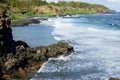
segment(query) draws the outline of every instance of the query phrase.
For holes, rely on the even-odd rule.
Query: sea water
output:
[[[107,80],[111,77],[115,77],[120,78],[120,14],[115,13],[117,14],[106,14],[86,15],[78,15],[66,16],[49,18],[48,21],[45,22],[41,24],[35,25],[30,26],[32,27],[22,27],[24,29],[21,29],[21,27],[14,28],[13,29],[13,33],[15,37],[15,39],[20,39],[29,43],[33,46],[37,46],[41,44],[42,42],[42,45],[46,45],[50,43],[55,43],[58,41],[63,41],[67,42],[73,46],[75,51],[72,55],[65,57],[61,56],[58,58],[50,58],[38,71],[35,76],[32,80]]]
[[[12,31],[14,40],[17,40],[15,41],[20,40],[25,42],[31,47],[41,46],[39,45],[43,46],[48,46],[49,45],[57,42],[57,40],[55,40],[51,33],[53,31],[53,27],[49,26],[51,24],[44,24],[44,22],[43,22],[39,24],[31,24],[27,26],[22,26],[12,27]]]

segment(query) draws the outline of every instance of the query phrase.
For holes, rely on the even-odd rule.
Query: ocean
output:
[[[30,80],[107,80],[111,77],[115,77],[120,78],[120,16],[119,12],[114,14],[94,14],[88,15],[90,14],[82,15],[76,15],[68,16],[70,15],[59,17],[51,17],[46,21],[44,21],[40,24],[32,24],[28,26],[20,27],[14,27],[12,28],[13,32],[14,40],[22,40],[26,42],[32,47],[42,45],[46,46],[50,44],[56,43],[59,41],[63,41],[68,43],[74,47],[75,52],[72,54],[68,56],[64,57],[65,56],[61,56],[58,58],[51,58],[45,63],[43,65],[35,74],[35,76]]]

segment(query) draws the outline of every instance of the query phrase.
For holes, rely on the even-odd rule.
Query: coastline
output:
[[[107,43],[112,44],[113,39],[110,40],[110,43],[108,38],[112,38],[112,35],[108,35],[107,34],[102,35],[97,35],[100,31],[96,33],[98,29],[93,27],[92,23],[92,21],[94,25],[94,22],[99,21],[96,25],[102,26],[110,24],[108,25],[114,27],[115,27],[116,31],[119,26],[119,24],[115,23],[117,22],[113,23],[115,19],[108,18],[107,22],[105,17],[101,19],[96,17],[89,17],[88,21],[88,23],[86,18],[86,22],[84,17],[82,18],[80,17],[81,20],[76,19],[76,20],[73,19],[74,23],[81,23],[78,21],[83,21],[82,23],[86,25],[89,23],[92,25],[87,25],[91,27],[86,30],[86,33],[83,28],[82,30],[79,28],[77,29],[76,27],[78,24],[74,26],[71,28],[72,21],[71,19],[70,25],[64,25],[68,21],[61,20],[60,18],[60,23],[58,19],[56,19],[54,24],[51,23],[53,21],[50,21],[51,26],[49,23],[48,23],[44,25],[44,21],[48,20],[47,22],[49,22],[49,17],[56,17],[56,18],[60,16],[70,17],[70,16],[78,14],[78,15],[84,15],[88,14],[88,15],[112,13],[116,11],[110,9],[104,5],[98,4],[91,4],[84,2],[72,2],[60,1],[57,3],[53,3],[55,2],[47,3],[49,2],[43,0],[41,1],[36,1],[32,0],[28,1],[24,0],[25,1],[20,1],[18,0],[14,1],[10,0],[12,1],[1,1],[1,7],[6,7],[7,11],[8,19],[10,18],[11,22],[6,22],[9,20],[4,19],[4,21],[1,21],[2,25],[0,29],[0,80],[14,80],[12,79],[19,80],[28,80],[36,78],[41,77],[41,76],[45,78],[51,76],[50,72],[55,70],[56,69],[60,71],[63,71],[59,68],[62,68],[64,72],[68,70],[69,76],[65,73],[60,72],[60,79],[64,78],[75,79],[76,79],[77,76],[79,79],[92,79],[97,78],[94,80],[98,79],[106,78],[106,75],[110,73],[114,73],[118,68],[114,67],[115,66],[119,66],[115,64],[112,64],[114,68],[114,71],[109,69],[112,69],[112,66],[105,63],[115,63],[113,62],[112,61],[112,57],[110,57],[107,55],[110,55],[111,56],[115,54],[108,54],[107,53],[112,52],[119,53],[119,51],[115,49],[116,50],[110,50],[114,48],[106,47],[106,45],[103,45],[103,41]],[[68,56],[74,53],[74,48],[76,54],[72,55],[69,60],[70,64],[60,66],[62,63],[59,65],[57,65],[58,68],[55,67],[50,58],[58,58],[57,62],[59,58],[59,56]],[[107,80],[120,80],[119,77],[114,77],[115,73],[113,76],[107,76]],[[39,73],[38,69],[40,69],[40,75],[36,76],[37,72]],[[61,39],[66,41],[64,42],[57,42]],[[42,71],[46,73],[48,74],[42,75]],[[120,38],[114,36],[115,40]],[[59,40],[55,42],[52,40],[56,39],[55,40],[59,39]],[[111,22],[107,24],[108,20],[112,21]],[[43,46],[41,43],[48,44]],[[16,5],[16,3],[22,4],[20,5]],[[98,50],[100,54],[96,54]],[[52,34],[48,32],[53,31]],[[46,43],[48,42],[52,42],[50,44]],[[83,27],[85,26],[83,25],[79,25]],[[106,41],[104,41],[103,37],[104,39],[105,37]],[[50,25],[52,29],[49,28]],[[34,31],[36,33],[31,33]],[[77,51],[78,53],[80,55],[77,55]],[[105,56],[103,54],[106,52]],[[71,27],[66,27],[66,26],[70,26]],[[20,41],[15,41],[15,40],[19,40]],[[102,78],[99,76],[102,75]],[[63,24],[62,26],[62,22],[64,22]],[[103,24],[101,25],[101,21]],[[52,39],[50,38],[52,35]],[[59,64],[59,62],[55,63]],[[55,75],[57,74],[59,73],[55,73]],[[47,65],[50,64],[51,66]],[[93,20],[96,19],[96,21]],[[91,32],[94,31],[94,33]],[[105,36],[107,35],[107,38]],[[114,43],[113,44],[112,47],[113,47]],[[54,74],[53,77],[55,77]],[[42,38],[45,37],[47,38]],[[33,44],[34,46],[31,45]],[[103,52],[101,51],[104,50]],[[119,58],[115,59],[116,60]],[[69,24],[69,20],[68,23]]]
[[[13,38],[12,32],[11,28],[9,27],[7,28],[5,28],[5,31],[4,30],[4,28],[1,29],[2,32],[3,30],[4,32],[0,35],[3,35],[3,37],[7,37],[8,36],[12,38],[8,39],[10,38],[4,40],[4,39],[1,41],[0,42],[4,41],[2,42],[8,41],[12,43],[8,43],[10,44],[8,46],[5,42],[4,45],[7,45],[4,48],[4,49],[8,49],[6,53],[6,50],[5,51],[5,52],[0,52],[0,79],[22,79],[31,78],[35,75],[28,72],[33,70],[36,70],[40,69],[40,68],[43,64],[44,63],[50,58],[55,57],[59,57],[61,55],[65,56],[69,55],[74,52],[74,50],[72,46],[67,43],[61,42],[55,43],[57,44],[52,44],[48,46],[40,46],[32,48],[30,48],[28,44],[23,41],[14,41]],[[41,20],[41,18],[36,20],[36,17],[35,19],[33,18],[29,18],[26,20],[26,18],[24,19],[15,23],[14,26],[14,27],[17,26],[25,26],[25,25],[40,23],[37,21],[42,20],[46,20],[48,19],[42,18]],[[0,37],[1,40],[3,38],[1,37]],[[24,23],[25,20],[26,22]],[[11,31],[9,31],[10,29]],[[1,43],[0,45],[2,45]],[[22,24],[21,22],[22,21]],[[31,22],[32,21],[34,22]],[[18,24],[19,23],[21,24]]]
[[[21,73],[23,73],[24,75],[22,75],[23,77],[25,75],[25,76],[25,77],[29,78],[29,79],[34,76],[34,73],[30,72],[32,73],[28,73],[30,75],[26,75],[26,70],[27,71],[29,70],[27,69],[21,69],[21,68],[13,74],[17,75],[15,74],[17,74],[21,75]],[[38,70],[40,67],[41,69],[41,67],[47,60],[44,61],[39,63],[40,65],[37,65],[33,67],[29,67],[29,68],[31,71]],[[120,79],[115,78],[111,78],[108,80],[120,80]],[[38,63],[34,63],[37,64],[38,64]],[[6,76],[7,76],[7,75],[6,74]]]
[[[43,64],[44,63],[50,58],[55,57],[59,57],[61,55],[65,56],[69,55],[74,52],[74,50],[72,46],[71,47],[68,43],[60,42],[56,43],[58,44],[52,44],[48,46],[40,46],[33,48],[25,47],[25,45],[23,44],[17,46],[16,48],[17,50],[16,49],[16,54],[10,53],[6,55],[6,58],[5,56],[1,56],[0,58],[2,59],[2,64],[5,64],[2,67],[2,72],[4,73],[2,78],[7,79],[26,79],[31,78],[35,75],[28,72],[29,71],[34,71],[40,69],[40,68]]]
[[[11,27],[15,27],[19,26],[23,27],[21,26],[28,26],[30,24],[39,24],[43,21],[48,20],[48,17],[41,17],[37,16],[39,17],[35,16],[37,17],[26,17],[19,20],[14,21],[11,23]]]

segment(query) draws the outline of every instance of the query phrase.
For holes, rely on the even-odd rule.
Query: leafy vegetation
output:
[[[46,16],[61,15],[65,15],[80,14],[89,14],[104,13],[108,13],[112,11],[110,10],[106,7],[102,5],[96,4],[90,4],[83,2],[70,2],[60,1],[57,3],[53,3],[55,2],[48,3],[44,0],[0,0],[0,7],[7,7],[5,6],[9,7],[8,13],[6,14],[10,15],[11,19],[13,20],[17,20],[27,16]]]

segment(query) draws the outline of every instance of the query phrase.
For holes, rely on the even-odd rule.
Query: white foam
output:
[[[58,72],[62,70],[67,69],[67,71],[75,72],[79,71],[83,71],[83,70],[87,71],[91,71],[94,73],[89,73],[85,72],[85,75],[82,76],[83,80],[89,80],[89,78],[97,78],[105,80],[111,76],[119,77],[119,74],[116,73],[120,73],[119,68],[120,70],[120,63],[119,65],[120,59],[119,54],[120,52],[119,47],[120,47],[119,43],[120,39],[120,31],[108,30],[99,29],[94,27],[88,26],[78,25],[80,26],[76,26],[70,22],[72,22],[72,19],[71,19],[58,18],[53,20],[56,21],[52,24],[54,28],[54,30],[52,33],[52,34],[56,40],[64,40],[72,42],[76,52],[77,51],[79,52],[75,54],[74,54],[71,61],[72,58],[67,58],[63,56],[61,56],[57,58],[51,58],[48,60],[53,60],[53,62],[57,62],[55,63],[49,63],[49,61],[41,67],[41,69],[37,72],[55,72],[59,71]],[[60,62],[68,61],[68,63],[67,65],[60,67],[61,63],[57,63],[58,62],[56,61],[62,61]],[[71,60],[70,63],[69,60]],[[92,70],[93,68],[93,72]],[[94,72],[95,70],[95,74]]]
[[[58,41],[62,40],[59,38],[60,37],[54,36],[54,39]]]
[[[36,72],[40,73],[42,71],[46,63],[47,65],[47,63],[46,61],[45,63],[43,63],[42,67]]]
[[[61,56],[58,57],[58,59],[62,60],[66,60],[66,57],[61,55]]]
[[[65,15],[67,16],[63,16],[66,17],[70,17],[70,15]]]
[[[55,39],[60,40],[64,40],[71,39],[71,38],[75,36],[71,34],[74,34],[77,29],[75,30],[74,26],[70,23],[68,23],[72,20],[70,19],[64,19],[60,18],[53,24],[54,28],[54,32],[53,30],[52,35],[53,35]],[[62,35],[60,36],[55,36],[57,35]]]
[[[50,17],[48,20],[49,21],[53,21]]]
[[[62,55],[57,58],[49,58],[47,62],[46,61],[38,71],[38,73],[46,71],[50,72],[48,71],[50,71],[47,67],[49,67],[49,63],[48,65],[49,61],[54,61],[52,60],[56,61],[60,61],[61,63],[61,61],[65,62],[69,60],[70,60],[71,55],[74,55],[73,54],[72,52],[70,55],[66,56]],[[51,65],[51,68],[49,69],[53,68],[51,72],[59,71],[59,69],[54,66],[58,66],[56,65]],[[56,64],[57,64],[57,63],[56,62]],[[46,66],[46,65],[47,65],[48,66]],[[48,69],[49,70],[47,70],[47,69]],[[54,69],[54,70],[53,71],[53,69]]]
[[[69,54],[71,55],[66,56],[62,55],[57,58],[59,60],[69,60],[70,58],[74,53]]]
[[[95,31],[102,31],[100,29],[92,28],[88,28],[88,30]]]
[[[51,58],[48,60],[64,60],[64,61],[68,60],[68,56],[64,56],[62,55],[57,58]]]
[[[79,15],[75,14],[77,15],[72,15],[72,17],[79,17]]]

